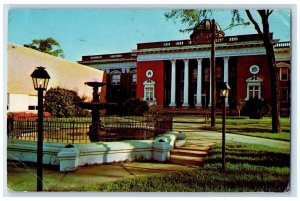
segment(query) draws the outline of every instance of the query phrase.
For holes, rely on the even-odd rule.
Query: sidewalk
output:
[[[188,124],[188,128],[185,123],[175,123],[174,126],[174,130],[177,130],[185,132],[187,136],[187,142],[193,144],[200,144],[198,145],[204,144],[208,145],[207,144],[211,145],[216,143],[220,143],[222,140],[222,133],[220,132],[214,131],[202,130],[198,123],[192,124]],[[254,137],[250,136],[227,133],[225,134],[226,142],[230,142],[231,141],[247,143],[264,145],[283,149],[290,149],[290,142],[286,141],[279,140],[269,139],[258,137]]]
[[[44,167],[43,172],[44,190],[46,191],[52,188],[58,189],[61,187],[70,188],[73,186],[88,184],[99,183],[103,183],[131,177],[151,175],[185,170],[194,168],[190,167],[167,163],[147,162],[133,162],[129,163],[121,163],[102,165],[96,165],[83,167],[79,167],[75,172],[70,172],[64,173],[57,170],[50,169],[49,167]],[[7,178],[8,183],[7,187],[7,191],[12,192],[36,192],[36,166],[17,162],[11,163],[11,161],[8,165],[7,170],[8,171]]]

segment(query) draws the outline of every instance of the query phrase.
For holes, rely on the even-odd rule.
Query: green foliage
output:
[[[128,115],[141,116],[148,111],[149,111],[149,106],[147,102],[138,98],[130,98],[125,102],[123,108],[124,106],[124,115]]]
[[[172,10],[164,14],[165,17],[168,21],[168,19],[172,19],[175,21],[179,20],[183,25],[187,25],[188,27],[184,29],[178,30],[181,32],[188,32],[192,31],[195,26],[200,22],[205,19],[211,18],[216,10],[208,9],[199,10],[197,9],[172,9]],[[240,25],[249,25],[249,22],[246,22],[242,17],[239,11],[239,10],[234,9],[230,11],[232,16],[231,21],[228,28],[230,29],[235,26]]]
[[[58,87],[56,88],[50,88],[50,89],[46,91],[44,104],[44,110],[51,113],[53,117],[67,117],[80,116],[84,116],[86,115],[86,111],[79,107],[74,103],[76,103],[84,101],[84,98],[79,97],[75,91]]]
[[[265,116],[269,116],[271,110],[269,104],[261,99],[255,98],[253,98],[245,102],[245,105],[243,109],[242,110],[242,114],[249,116],[250,119],[260,119],[264,117]]]
[[[29,48],[37,50],[41,52],[42,52],[58,57],[64,58],[63,50],[60,48],[60,44],[54,39],[50,37],[46,39],[35,39],[29,44],[24,44],[24,46]]]

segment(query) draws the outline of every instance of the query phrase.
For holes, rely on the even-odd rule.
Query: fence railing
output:
[[[116,116],[111,117],[107,116],[105,117],[101,117],[101,125],[100,140],[103,141],[136,140],[144,140],[153,138],[168,131],[172,130],[172,116],[162,116],[130,117],[126,116],[122,117]],[[43,120],[43,140],[47,142],[70,143],[90,143],[89,135],[89,131],[93,124],[90,118],[48,118]],[[7,122],[7,134],[9,139],[15,139],[33,141],[37,141],[37,120],[14,120],[8,117]]]

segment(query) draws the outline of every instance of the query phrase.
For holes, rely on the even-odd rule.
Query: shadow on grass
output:
[[[237,147],[234,149],[233,147],[229,147],[225,152],[226,163],[227,162],[235,164],[241,164],[245,163],[258,166],[270,167],[274,166],[275,167],[290,167],[290,153],[276,152],[264,150],[251,150],[243,149],[243,147]],[[207,158],[206,163],[212,164],[216,164],[221,162],[221,155],[222,151],[220,146],[219,146],[215,148],[214,148],[210,155]]]

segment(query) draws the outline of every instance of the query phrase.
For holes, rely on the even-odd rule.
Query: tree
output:
[[[253,17],[250,10],[245,10],[245,12],[250,21],[254,26],[256,31],[261,37],[263,41],[266,52],[267,58],[267,63],[270,75],[271,96],[272,118],[272,132],[277,133],[281,132],[280,123],[280,109],[278,93],[279,89],[279,81],[278,70],[276,67],[275,53],[274,51],[273,42],[270,34],[269,23],[269,17],[273,11],[271,10],[256,10],[256,11],[261,19],[262,29],[260,28],[259,24]],[[186,24],[190,27],[179,31],[184,32],[193,30],[194,26],[202,20],[207,18],[208,16],[212,16],[214,11],[209,9],[210,10],[200,10],[190,9],[186,10],[182,9],[175,9],[168,12],[164,14],[167,19],[180,19],[181,23]],[[230,29],[234,26],[243,24],[245,25],[249,24],[242,17],[239,10],[231,10],[232,17],[229,26]]]
[[[34,39],[31,44],[24,44],[24,46],[29,48],[37,50],[41,52],[42,52],[58,57],[64,58],[63,50],[60,48],[60,44],[54,39],[50,37],[46,39]]]
[[[46,91],[44,99],[44,109],[46,112],[50,112],[54,117],[67,117],[80,116],[84,116],[86,115],[84,110],[76,105],[75,103],[82,102],[86,98],[82,98],[78,96],[77,92],[70,90],[58,87],[54,88],[50,88],[50,89]]]

